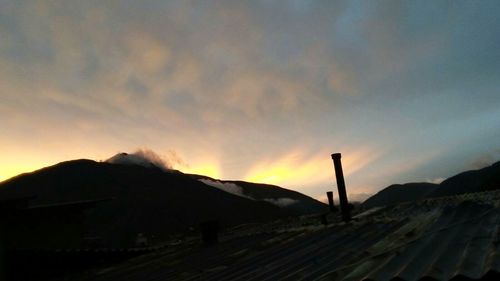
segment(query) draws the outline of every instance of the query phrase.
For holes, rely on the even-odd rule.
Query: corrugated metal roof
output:
[[[98,199],[84,200],[74,201],[55,203],[50,204],[46,204],[34,205],[27,207],[27,209],[33,209],[52,208],[73,207],[78,207],[76,208],[83,207],[87,207],[95,205],[95,204],[107,201],[113,200],[115,198],[100,198]]]
[[[389,280],[393,279],[412,280],[426,279],[445,280],[465,278],[479,279],[493,275],[498,278],[500,270],[500,226],[499,190],[423,201],[412,204],[408,203],[369,211],[348,224],[337,221],[327,227],[322,226],[319,219],[312,217],[238,229],[227,233],[217,246],[205,247],[196,239],[190,239],[161,251],[139,257],[114,267],[89,273],[80,280],[366,280]]]

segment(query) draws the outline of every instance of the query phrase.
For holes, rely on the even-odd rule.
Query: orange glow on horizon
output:
[[[43,168],[51,165],[52,164],[44,163],[32,163],[28,164],[24,163],[13,163],[13,164],[6,166],[0,168],[0,182],[4,181],[24,173],[29,173]]]
[[[275,161],[263,161],[258,163],[252,167],[244,178],[246,181],[279,185],[286,186],[293,186],[318,182],[328,178],[329,174],[324,173],[325,167],[328,163],[328,158],[324,158],[322,153],[307,158],[302,152],[295,152],[284,156]]]
[[[295,152],[283,156],[275,161],[263,161],[258,163],[252,167],[244,178],[246,181],[279,185],[288,188],[300,185],[309,185],[324,182],[330,182],[334,177],[333,164],[329,152],[321,152],[314,155],[310,156],[303,152]],[[359,148],[356,150],[351,150],[345,149],[342,158],[344,175],[348,176],[353,174],[370,164],[380,155],[371,149]]]
[[[216,164],[205,162],[206,163],[201,163],[193,165],[191,165],[188,167],[182,169],[182,172],[191,174],[195,174],[207,176],[216,179],[220,179],[221,176],[220,169]]]
[[[325,185],[325,188],[334,184],[334,178],[335,178],[332,161],[330,157],[330,151],[324,151],[313,153],[303,149],[297,149],[292,152],[276,157],[248,163],[248,167],[244,173],[235,173],[231,169],[225,170],[232,167],[221,167],[218,155],[203,156],[198,161],[194,161],[187,164],[174,165],[174,168],[186,173],[203,175],[217,179],[228,179],[222,177],[227,176],[233,179],[259,183],[272,184],[280,186],[307,194],[311,192],[317,193],[309,189]],[[356,173],[377,159],[380,155],[380,151],[368,148],[358,148],[354,149],[342,148],[342,160],[344,171],[344,175],[348,177]],[[0,167],[0,181],[4,181],[19,174],[31,172],[60,162],[58,158],[51,162],[37,162],[35,158],[39,159],[41,156],[18,159],[12,158],[9,166]],[[75,159],[80,157],[70,157]]]
[[[261,171],[254,172],[254,173],[247,177],[247,180],[252,182],[267,183],[275,183],[275,184],[283,181],[290,177],[293,171],[292,171],[291,167],[280,166],[276,166],[268,169],[264,169]]]

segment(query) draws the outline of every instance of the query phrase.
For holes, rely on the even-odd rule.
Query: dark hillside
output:
[[[500,161],[490,166],[480,169],[463,172],[447,179],[440,184],[422,183],[409,183],[401,185],[398,184],[387,187],[363,202],[362,206],[367,207],[396,204],[407,201],[411,201],[428,198],[456,195],[465,193],[469,193],[500,189]]]
[[[197,226],[200,222],[211,219],[217,219],[224,226],[272,219],[289,215],[290,213],[270,203],[242,198],[206,185],[195,179],[179,172],[165,172],[157,168],[147,168],[135,165],[120,165],[84,160],[76,160],[62,163],[33,172],[15,177],[0,184],[0,198],[35,196],[34,204],[45,204],[103,198],[115,198],[100,204],[89,212],[86,226],[88,231],[103,238],[108,245],[125,245],[133,242],[138,232],[149,235],[163,236]]]
[[[498,189],[500,188],[500,161],[490,166],[481,169],[463,172],[447,179],[440,184],[439,188],[434,191],[429,197],[436,197],[447,196],[457,194],[476,192]]]
[[[362,207],[369,207],[389,205],[396,204],[409,201],[412,201],[424,198],[435,190],[440,185],[428,183],[409,183],[405,184],[395,184],[388,187],[380,191],[374,195],[363,202]]]

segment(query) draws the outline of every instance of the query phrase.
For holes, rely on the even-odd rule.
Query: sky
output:
[[[153,151],[173,168],[223,179],[237,179],[275,184],[321,199],[327,190],[335,190],[335,177],[330,153],[341,152],[348,195],[354,200],[361,200],[390,184],[418,181],[437,182],[464,170],[483,167],[500,159],[500,1],[278,1],[264,0],[242,1],[173,1],[154,0],[132,1],[58,1],[0,0],[0,181],[63,161],[84,158],[102,161],[120,152]]]

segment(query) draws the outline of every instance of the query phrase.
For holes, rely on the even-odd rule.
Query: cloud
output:
[[[205,184],[210,186],[215,187],[221,190],[232,194],[238,196],[252,200],[256,200],[255,199],[251,197],[244,194],[243,189],[243,188],[233,183],[223,182],[210,180],[208,179],[199,179],[199,181]]]
[[[137,165],[147,167],[156,167],[166,171],[170,170],[171,166],[166,162],[157,154],[151,150],[147,149],[140,149],[135,152],[131,154],[123,153],[119,153],[105,161],[106,162],[114,164],[131,165]]]
[[[139,149],[133,153],[129,154],[125,153],[119,153],[104,161],[113,164],[138,165],[148,167],[154,166],[159,168],[165,171],[169,171],[180,166],[187,166],[186,162],[173,150],[169,150],[165,156],[162,156],[150,149]]]
[[[363,192],[359,193],[353,192],[355,193],[350,192],[347,194],[348,200],[351,204],[352,203],[358,202],[357,203],[363,202],[374,194],[375,193],[367,193]],[[326,204],[328,204],[328,199],[325,193],[321,195],[316,197],[316,201],[317,200]],[[339,203],[338,194],[335,188],[334,195],[334,204],[338,206]]]
[[[135,72],[144,74],[145,75],[155,75],[164,67],[165,67],[171,58],[171,51],[166,43],[154,37],[150,34],[138,31],[133,33],[126,38],[129,56],[130,56],[128,60],[131,62]]]
[[[429,183],[438,184],[439,184],[445,180],[446,178],[441,177],[437,177],[439,178],[429,179],[424,180]]]
[[[271,198],[267,198],[262,200],[265,201],[280,207],[285,207],[298,203],[298,200],[293,199],[289,198],[275,198],[277,199]]]
[[[29,147],[33,149],[29,161],[39,163],[36,155],[44,155],[49,162],[84,157],[102,159],[119,147],[131,151],[138,147],[149,147],[165,153],[161,156],[169,167],[227,178],[244,178],[281,184],[308,193],[331,185],[333,176],[330,152],[342,152],[346,177],[359,192],[380,188],[389,180],[401,181],[441,177],[441,174],[423,175],[421,158],[429,151],[447,151],[473,141],[484,147],[482,151],[498,149],[493,128],[498,122],[499,32],[498,1],[458,1],[452,5],[435,2],[386,2],[377,4],[349,1],[219,1],[215,3],[153,0],[144,2],[82,1],[73,3],[57,1],[4,1],[0,3],[0,74],[2,78],[0,112],[2,123],[0,139],[9,140],[6,152],[12,158]],[[447,161],[443,165],[443,175],[458,169],[456,161]],[[178,154],[191,161],[186,164]],[[488,162],[478,160],[476,167]],[[178,155],[168,152],[172,147]],[[469,153],[479,153],[477,147]]]
[[[172,150],[168,150],[165,155],[165,156],[162,157],[162,159],[166,159],[165,161],[167,162],[169,166],[173,168],[180,169],[183,167],[188,167],[189,165],[176,151]]]
[[[374,194],[368,193],[351,193],[350,195],[349,193],[349,198],[350,202],[362,202],[364,201],[373,195]]]
[[[244,193],[243,188],[234,183],[217,181],[212,180],[208,179],[199,179],[199,181],[205,184],[219,189],[237,196],[252,200],[258,200],[254,198],[245,194]],[[288,198],[266,198],[259,201],[264,201],[270,203],[279,207],[286,207],[298,203],[299,201],[294,199]]]

